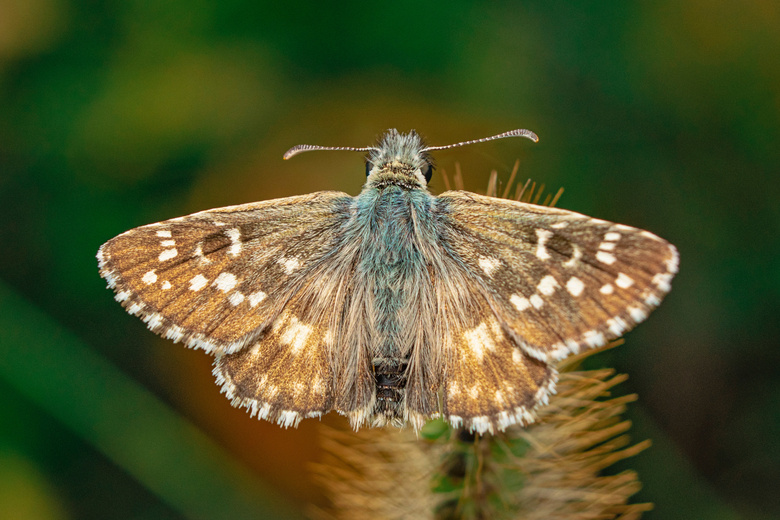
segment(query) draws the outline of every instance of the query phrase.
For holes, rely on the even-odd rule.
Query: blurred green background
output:
[[[441,152],[437,164],[449,172],[460,162],[468,189],[482,191],[493,168],[505,182],[515,158],[521,158],[521,175],[566,191],[558,206],[651,230],[679,246],[682,269],[666,302],[618,348],[596,359],[631,375],[623,390],[640,394],[630,411],[636,440],[652,438],[655,446],[631,461],[645,484],[638,499],[657,503],[650,519],[780,518],[780,325],[780,231],[780,5],[777,1],[537,2],[342,2],[188,1],[0,0],[0,518],[89,519],[298,517],[307,505],[323,502],[305,470],[318,455],[317,420],[286,431],[230,407],[212,380],[209,357],[158,338],[116,304],[97,272],[95,254],[99,244],[130,228],[204,209],[326,189],[358,193],[365,176],[359,153],[311,153],[283,163],[282,152],[297,143],[367,146],[386,128],[417,129],[433,144],[446,144],[522,127],[539,133],[540,144],[514,139]],[[442,191],[441,177],[434,176],[432,190]]]

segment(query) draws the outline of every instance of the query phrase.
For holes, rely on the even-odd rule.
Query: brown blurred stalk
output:
[[[314,467],[315,476],[331,502],[330,509],[314,511],[314,518],[347,520],[370,518],[375,520],[411,518],[470,519],[505,518],[557,520],[635,519],[651,508],[651,504],[628,504],[629,498],[639,490],[641,485],[635,472],[628,470],[612,475],[603,474],[604,469],[647,448],[649,441],[631,445],[627,433],[631,424],[621,418],[627,404],[635,399],[634,395],[612,397],[612,388],[626,379],[626,375],[616,375],[612,369],[572,370],[574,366],[570,361],[562,369],[557,393],[548,406],[539,411],[538,422],[526,429],[515,427],[500,435],[475,436],[451,429],[439,420],[428,424],[418,439],[411,429],[366,429],[356,432],[322,426],[323,461]],[[592,350],[573,360],[576,364]]]

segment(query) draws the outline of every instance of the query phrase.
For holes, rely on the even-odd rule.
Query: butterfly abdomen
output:
[[[377,400],[392,401],[400,401],[406,382],[406,377],[405,373],[408,363],[404,363],[395,365],[390,365],[382,363],[374,365],[374,377],[377,389]]]

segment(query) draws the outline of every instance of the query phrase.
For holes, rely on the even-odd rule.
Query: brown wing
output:
[[[461,192],[447,192],[438,197],[440,218],[444,221],[442,242],[449,254],[462,264],[486,294],[489,305],[502,327],[526,353],[540,360],[549,361],[559,360],[581,349],[600,346],[626,332],[645,319],[670,289],[671,280],[678,269],[678,255],[674,246],[653,234],[639,229],[590,218],[574,212]]]
[[[151,330],[166,337],[209,352],[234,352],[255,341],[277,317],[286,303],[300,288],[309,275],[338,244],[338,226],[348,217],[353,198],[343,193],[321,192],[313,194],[210,210],[133,229],[105,243],[98,252],[100,273],[116,293],[116,298],[129,312],[142,318]]]
[[[447,303],[440,318],[444,324],[442,337],[446,363],[442,387],[444,417],[454,426],[481,433],[504,429],[513,424],[529,424],[535,420],[534,410],[540,405],[548,403],[549,394],[554,393],[557,371],[545,362],[532,357],[519,347],[511,333],[505,329],[493,311],[484,293],[476,281],[451,271],[438,289]]]

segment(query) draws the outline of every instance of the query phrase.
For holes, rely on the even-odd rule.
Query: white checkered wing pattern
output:
[[[589,217],[569,211],[451,190],[438,196],[438,210],[444,222],[442,244],[474,277],[503,328],[527,354],[542,361],[553,362],[583,349],[601,346],[611,339],[619,337],[645,319],[671,288],[671,281],[678,268],[678,254],[674,246],[650,232]]]
[[[335,232],[349,216],[353,198],[340,192],[319,192],[307,195],[215,209],[132,229],[105,243],[98,252],[99,272],[116,293],[115,297],[130,313],[143,319],[151,330],[163,336],[210,353],[231,353],[253,344],[272,324],[292,297],[308,284],[323,262],[330,262],[329,254],[338,249],[339,237]]]

